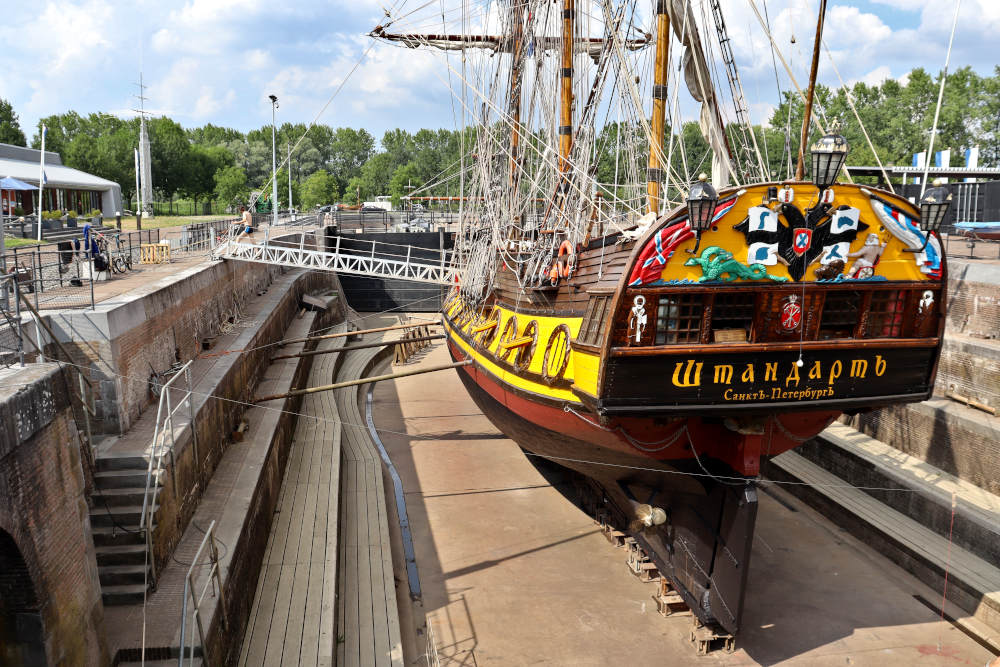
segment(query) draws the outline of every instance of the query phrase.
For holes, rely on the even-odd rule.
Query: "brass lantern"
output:
[[[701,233],[707,230],[711,227],[718,200],[718,195],[714,187],[707,180],[706,173],[700,173],[698,181],[692,187],[687,198],[688,217],[690,225],[696,236],[695,248],[687,251],[693,254],[697,253],[700,243]]]
[[[811,148],[811,154],[812,180],[821,190],[825,190],[834,185],[845,162],[848,150],[848,144],[845,138],[838,133],[836,125],[832,130],[820,138]]]
[[[945,187],[943,179],[935,179],[933,187],[926,190],[920,201],[920,215],[919,228],[926,233],[923,245],[918,249],[905,249],[911,252],[921,252],[926,248],[932,232],[938,232],[952,200],[952,193]]]

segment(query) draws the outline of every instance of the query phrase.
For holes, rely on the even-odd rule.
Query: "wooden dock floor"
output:
[[[305,396],[290,453],[240,657],[241,665],[286,665],[403,666],[403,661],[382,464],[358,405],[359,386]],[[308,385],[312,386],[359,378],[381,348],[315,356]],[[333,349],[344,345],[346,338],[322,341],[317,349]],[[367,336],[364,342],[377,342],[381,336]]]
[[[240,657],[240,665],[332,665],[334,648],[335,578],[338,564],[337,531],[339,495],[341,432],[336,405],[331,392],[307,395],[302,402],[302,414],[317,415],[320,419],[299,418],[291,449]],[[310,377],[310,385],[330,383],[334,375],[338,354],[315,356]],[[317,349],[333,349],[343,346],[345,338],[323,340]]]

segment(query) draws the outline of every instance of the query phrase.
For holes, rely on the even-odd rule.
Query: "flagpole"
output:
[[[144,206],[143,204],[140,183],[140,155],[138,149],[134,149],[136,183],[136,189],[137,209],[136,214],[137,230],[141,230],[141,217]]]
[[[45,143],[47,128],[43,123],[41,130],[40,172],[39,177],[39,204],[37,212],[36,239],[39,243],[42,241],[42,213],[44,206],[43,192],[45,181],[45,173],[44,169],[45,161]]]

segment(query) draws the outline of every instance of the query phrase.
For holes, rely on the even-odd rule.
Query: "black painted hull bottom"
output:
[[[636,538],[662,574],[668,578],[698,618],[705,624],[716,624],[735,635],[740,626],[757,510],[756,488],[752,482],[735,482],[709,476],[694,461],[682,460],[673,462],[673,470],[653,471],[581,462],[593,445],[557,432],[546,430],[514,413],[484,390],[461,368],[458,372],[470,395],[485,415],[506,435],[526,450],[579,473],[598,486],[603,494],[604,507],[619,528]],[[664,508],[669,519],[661,526],[630,532],[628,524],[635,524],[634,507],[638,502]],[[702,460],[711,472],[731,478],[733,472],[716,467],[716,462]]]

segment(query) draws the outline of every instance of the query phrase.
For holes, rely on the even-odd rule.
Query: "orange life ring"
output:
[[[573,246],[568,239],[562,242],[558,250],[557,263],[553,268],[557,265],[560,267],[560,275],[564,278],[569,278],[572,272],[571,259],[574,254],[574,250]]]

